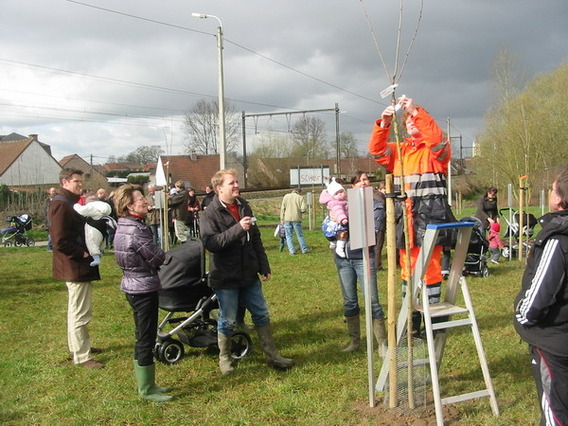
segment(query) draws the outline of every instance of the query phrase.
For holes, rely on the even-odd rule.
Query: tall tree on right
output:
[[[521,87],[522,80],[514,69],[512,59],[504,50],[497,59],[495,66],[495,101],[486,114],[485,127],[478,139],[478,148],[474,162],[474,170],[481,186],[495,185],[503,187],[510,183],[516,185],[520,176],[528,175],[527,185],[530,193],[547,187],[550,175],[558,165],[565,163],[568,156],[568,145],[564,130],[566,113],[568,113],[568,98],[565,94],[565,88],[568,83],[568,64],[564,64],[550,74],[539,75],[525,87]]]

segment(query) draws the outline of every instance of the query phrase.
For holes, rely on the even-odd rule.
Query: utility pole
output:
[[[447,188],[448,194],[447,192],[448,203],[451,208],[452,204],[452,159],[451,156],[448,165]],[[447,138],[448,142],[450,145],[450,151],[451,149],[451,137],[450,135],[451,121],[449,116],[447,119]]]

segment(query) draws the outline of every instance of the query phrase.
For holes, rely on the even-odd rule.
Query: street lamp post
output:
[[[219,109],[218,116],[219,123],[220,145],[218,148],[220,159],[220,169],[225,169],[226,143],[225,117],[224,98],[223,58],[223,33],[222,22],[217,16],[199,13],[192,13],[192,17],[204,19],[209,18],[213,18],[217,20],[219,24],[217,31],[218,68],[218,103]]]

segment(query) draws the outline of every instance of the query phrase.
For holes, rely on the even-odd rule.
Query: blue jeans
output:
[[[285,222],[284,225],[286,237],[287,246],[290,253],[295,253],[295,249],[294,244],[292,230],[295,232],[301,249],[302,253],[308,252],[308,247],[304,239],[302,228],[302,222]]]
[[[151,229],[153,237],[153,240],[154,244],[159,245],[160,243],[160,225],[158,224],[152,224],[148,226]]]
[[[365,292],[363,284],[364,271],[363,264],[363,259],[354,259],[342,258],[334,254],[334,257],[339,277],[339,281],[343,298],[344,316],[349,317],[359,315],[360,311],[357,292],[357,281],[359,281],[363,297],[365,297]],[[376,274],[374,258],[370,255],[370,280],[371,296],[372,318],[377,319],[384,318],[384,314],[383,309],[379,302],[376,278]]]
[[[236,326],[239,305],[244,306],[251,314],[252,322],[258,327],[268,324],[270,321],[268,309],[262,290],[262,286],[260,280],[247,287],[237,288],[215,289],[215,293],[218,299],[220,318],[218,324],[218,331],[227,336],[231,336]]]

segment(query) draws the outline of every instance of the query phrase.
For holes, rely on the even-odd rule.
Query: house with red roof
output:
[[[39,141],[37,134],[32,134],[27,137],[16,133],[10,133],[12,134],[0,136],[0,183],[8,186],[17,187],[49,185],[55,185],[59,183],[59,174],[61,167],[52,155],[50,146]]]

